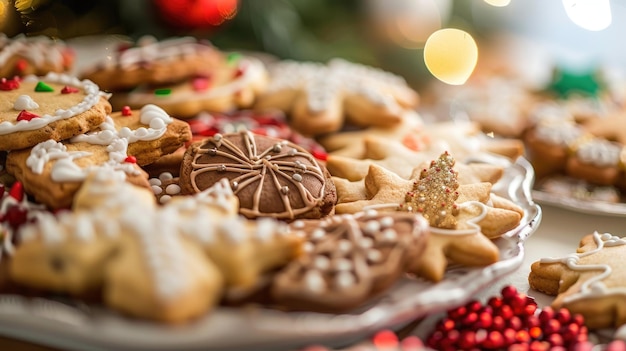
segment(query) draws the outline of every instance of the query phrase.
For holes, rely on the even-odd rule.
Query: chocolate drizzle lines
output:
[[[196,192],[202,191],[197,184],[198,177],[209,172],[221,172],[228,177],[234,193],[238,195],[248,187],[257,182],[256,188],[253,193],[252,208],[240,207],[240,212],[248,217],[271,216],[278,218],[292,219],[301,214],[309,211],[316,206],[323,198],[326,179],[322,170],[312,155],[289,142],[279,140],[263,150],[259,150],[255,135],[248,131],[242,131],[235,136],[243,138],[243,149],[231,141],[232,135],[225,136],[218,134],[208,140],[197,151],[192,161],[192,170],[190,174],[191,184]],[[263,188],[268,184],[272,184],[284,207],[284,211],[277,213],[263,213],[260,208],[262,199],[272,190]],[[303,182],[311,177],[322,185],[318,193],[314,195]],[[303,206],[295,209],[290,198],[297,194],[302,200]],[[207,156],[230,160],[224,163],[206,163]],[[271,181],[266,183],[266,177],[270,177]]]

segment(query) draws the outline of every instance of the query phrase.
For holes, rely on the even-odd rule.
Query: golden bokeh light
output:
[[[438,79],[450,85],[463,85],[471,75],[477,63],[478,57],[478,48],[476,42],[469,33],[458,29],[450,28],[445,28],[437,31],[430,36],[426,42],[424,49],[424,57],[425,63],[429,71]]]

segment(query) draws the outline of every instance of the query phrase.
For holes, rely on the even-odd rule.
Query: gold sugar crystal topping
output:
[[[408,212],[421,213],[429,222],[432,227],[448,229],[452,229],[456,228],[459,209],[455,202],[459,196],[457,189],[459,186],[457,179],[457,174],[453,169],[455,162],[454,158],[445,151],[436,161],[432,161],[428,169],[423,169],[418,180],[414,182],[412,190],[405,195],[404,203],[400,205],[399,210]]]

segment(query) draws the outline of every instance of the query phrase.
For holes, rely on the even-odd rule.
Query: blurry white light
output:
[[[487,3],[493,6],[498,7],[504,7],[508,5],[512,1],[510,0],[483,0]]]
[[[599,31],[607,28],[612,23],[612,15],[609,0],[563,0],[564,7],[569,18],[577,25],[585,29],[592,31]]]

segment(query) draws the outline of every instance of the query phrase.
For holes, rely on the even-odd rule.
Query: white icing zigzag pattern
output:
[[[576,271],[600,271],[599,274],[583,283],[578,293],[566,297],[563,302],[567,303],[576,300],[589,297],[597,297],[612,294],[626,294],[626,288],[609,288],[602,282],[611,275],[612,269],[610,265],[606,264],[599,264],[583,265],[579,264],[581,258],[593,255],[601,251],[606,247],[626,245],[626,239],[615,236],[608,233],[601,234],[594,232],[593,237],[597,247],[593,250],[587,252],[571,254],[562,258],[545,258],[540,260],[541,263],[561,263],[565,265],[570,269]]]

